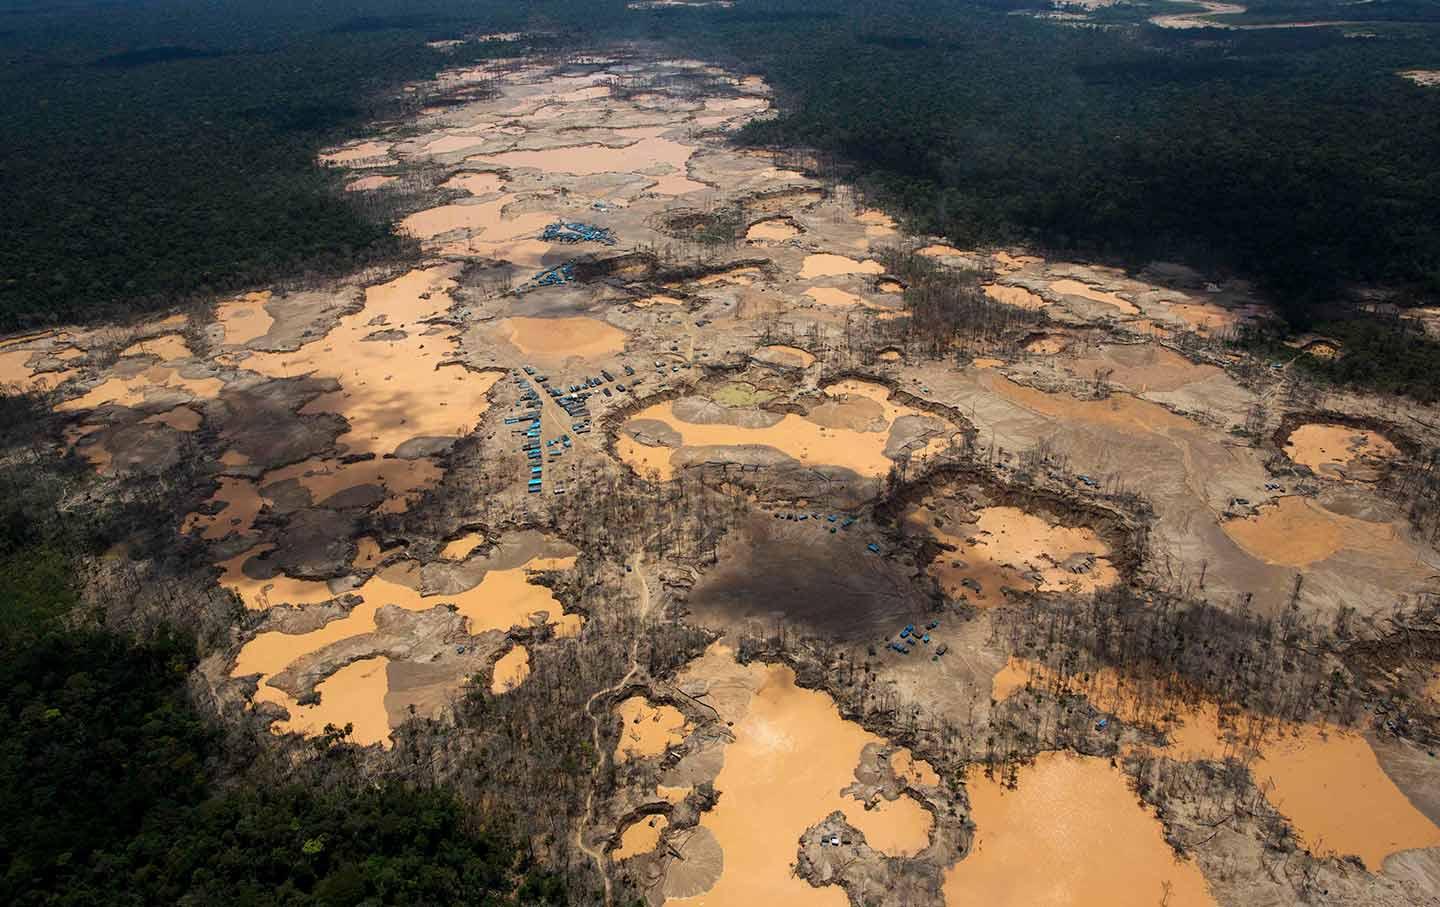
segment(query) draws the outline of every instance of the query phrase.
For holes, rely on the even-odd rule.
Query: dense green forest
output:
[[[162,626],[135,638],[111,628],[80,599],[77,565],[119,539],[135,540],[150,525],[174,549],[173,510],[161,499],[65,507],[95,479],[85,464],[63,453],[61,422],[37,396],[0,396],[0,724],[0,903],[16,905],[136,905],[233,903],[239,905],[469,904],[565,904],[565,886],[533,863],[499,817],[481,817],[445,789],[411,788],[394,781],[362,784],[355,748],[322,737],[315,758],[300,763],[258,747],[242,727],[227,736],[193,707],[186,684],[202,647],[193,637]]]
[[[1195,8],[1181,4],[1127,5],[1096,14],[1113,28],[1071,28],[1017,14],[1046,6],[1030,0],[915,0],[877,5],[853,0],[742,0],[733,7],[629,10],[623,0],[503,2],[334,0],[304,5],[226,0],[201,6],[168,0],[93,5],[10,2],[0,32],[1,190],[0,329],[114,314],[290,275],[334,271],[374,257],[410,254],[406,243],[342,198],[337,175],[313,165],[315,151],[396,110],[393,86],[460,61],[424,46],[426,40],[477,31],[530,28],[556,48],[641,39],[764,73],[781,92],[784,116],[748,130],[746,142],[810,146],[828,153],[878,201],[906,214],[911,227],[963,242],[1020,242],[1127,263],[1167,257],[1258,279],[1300,325],[1355,282],[1387,284],[1413,295],[1440,292],[1440,94],[1397,77],[1400,68],[1440,67],[1440,33],[1432,4],[1386,0],[1364,5],[1365,29],[1165,30],[1144,23],[1149,13]],[[1333,0],[1258,0],[1246,15],[1270,20],[1339,16]],[[471,46],[463,55],[514,50]]]

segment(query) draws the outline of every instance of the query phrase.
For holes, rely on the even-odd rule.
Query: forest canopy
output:
[[[1123,6],[1095,14],[1107,28],[1070,28],[1024,15],[1045,5],[1027,0],[917,0],[880,6],[851,0],[743,0],[732,7],[632,9],[622,0],[501,2],[343,0],[303,5],[230,1],[203,6],[151,0],[110,6],[11,6],[0,44],[4,51],[0,230],[0,330],[110,316],[307,273],[335,272],[375,258],[414,254],[388,223],[367,215],[340,191],[339,174],[314,164],[320,147],[358,134],[367,121],[395,110],[398,84],[466,60],[426,46],[427,40],[519,28],[543,35],[547,46],[579,48],[639,40],[763,73],[780,93],[782,116],[750,127],[741,139],[755,144],[808,146],[830,156],[877,201],[905,215],[910,227],[963,243],[1021,243],[1130,265],[1161,257],[1258,280],[1297,325],[1357,284],[1379,284],[1419,299],[1440,289],[1440,103],[1435,92],[1396,75],[1407,67],[1440,67],[1440,30],[1429,5],[1402,0],[1366,4],[1364,29],[1168,30],[1147,25],[1148,6]],[[1245,15],[1255,21],[1335,14],[1332,0],[1259,0]]]

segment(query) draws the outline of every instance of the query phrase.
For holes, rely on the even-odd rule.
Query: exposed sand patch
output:
[[[784,241],[800,235],[801,231],[785,218],[776,218],[759,221],[751,225],[746,233],[745,238],[752,241]]]
[[[789,667],[754,663],[721,669],[739,688],[714,698],[723,718],[733,722],[735,741],[725,748],[723,767],[713,783],[720,797],[714,809],[702,815],[701,827],[712,835],[723,853],[723,871],[712,887],[692,897],[696,905],[773,904],[846,905],[846,895],[838,888],[815,888],[791,873],[799,839],[807,828],[839,809],[875,849],[890,854],[914,853],[928,844],[932,816],[909,796],[886,802],[871,810],[839,792],[853,782],[863,746],[881,741],[853,723],[843,720],[832,700],[820,692],[799,688]],[[686,673],[709,673],[707,662],[731,656],[727,648],[717,645]]]
[[[849,257],[828,253],[818,253],[805,256],[799,277],[805,279],[853,274],[880,274],[884,272],[883,266],[873,260],[858,261]]]
[[[634,696],[623,701],[615,710],[622,723],[621,735],[614,754],[615,761],[620,764],[632,758],[650,758],[663,754],[668,747],[682,741],[688,730],[686,718],[678,709],[670,705],[652,706],[644,696]]]
[[[347,723],[352,725],[350,741],[362,745],[380,744],[389,748],[391,729],[384,702],[388,687],[388,657],[375,656],[356,661],[340,669],[315,687],[320,702],[312,705],[299,705],[285,693],[274,687],[263,685],[257,689],[256,701],[274,702],[287,708],[291,718],[278,720],[271,727],[273,733],[297,733],[312,736],[322,734],[327,723],[343,728]]]
[[[1004,360],[988,357],[978,357],[971,361],[972,368],[981,369],[988,369],[997,368],[1005,364]]]
[[[665,305],[682,306],[686,305],[685,301],[671,296],[660,294],[655,294],[639,299],[631,300],[631,304],[640,308],[645,308],[657,305]]]
[[[487,538],[480,532],[469,532],[447,543],[440,553],[441,558],[449,560],[463,560],[477,549],[485,544]]]
[[[1398,457],[1400,452],[1387,438],[1375,431],[1328,423],[1309,423],[1299,427],[1287,438],[1284,451],[1292,461],[1308,467],[1320,475],[1338,478],[1356,478],[1350,474],[1352,466],[1360,465],[1364,460],[1385,460]]]
[[[156,356],[162,361],[183,358],[188,358],[193,355],[183,337],[177,334],[169,334],[158,337],[138,341],[122,351],[121,356],[150,355]]]
[[[183,432],[192,432],[198,430],[202,423],[202,416],[190,407],[180,406],[166,412],[150,416],[142,420],[142,424],[162,424]]]
[[[1399,72],[1399,76],[1424,87],[1433,87],[1440,86],[1440,70],[1413,69]]]
[[[991,298],[1001,303],[1029,310],[1036,310],[1043,309],[1049,303],[1037,294],[1023,287],[994,284],[987,284],[982,286],[983,292]]]
[[[528,355],[543,356],[556,361],[573,357],[592,359],[620,352],[624,349],[626,333],[602,320],[583,316],[560,318],[510,317],[501,323],[502,336],[515,348]]]
[[[1050,291],[1062,295],[1073,295],[1110,305],[1123,313],[1132,315],[1139,314],[1140,310],[1133,304],[1113,293],[1099,290],[1073,279],[1065,279],[1049,283]]]
[[[1021,907],[1048,905],[1091,905],[1107,907],[1150,907],[1163,901],[1171,907],[1214,904],[1203,875],[1193,862],[1177,862],[1158,822],[1139,807],[1122,774],[1100,759],[1045,752],[1032,765],[1020,769],[1018,790],[1011,791],[972,768],[966,782],[977,832],[971,853],[945,873],[943,892],[948,905],[980,904]]]
[[[267,334],[274,321],[264,307],[271,297],[270,290],[247,294],[239,299],[220,304],[216,310],[217,321],[224,326],[224,344],[229,345],[240,345]]]
[[[1284,496],[1273,504],[1262,505],[1258,516],[1225,520],[1221,525],[1226,534],[1251,556],[1271,564],[1295,567],[1307,566],[1324,560],[1345,549],[1362,550],[1374,557],[1385,557],[1413,563],[1414,559],[1392,525],[1385,523],[1374,523],[1332,513],[1310,499],[1297,496]]]
[[[516,645],[498,660],[494,666],[491,688],[491,693],[497,695],[503,694],[520,686],[530,675],[530,662],[528,650],[522,645]]]
[[[668,818],[662,815],[655,815],[641,818],[627,827],[622,834],[621,844],[611,855],[613,860],[620,861],[635,856],[652,852],[658,844],[662,834],[668,826]]]
[[[460,365],[446,365],[455,345],[451,334],[426,334],[423,321],[447,311],[458,265],[443,266],[413,271],[390,282],[366,288],[364,308],[343,318],[327,336],[303,346],[294,353],[253,353],[245,367],[276,378],[312,374],[337,378],[343,390],[317,398],[300,411],[302,415],[333,411],[345,417],[351,428],[338,442],[347,453],[389,454],[412,437],[459,437],[469,432],[488,405],[488,391],[501,376],[500,371],[474,373]],[[365,339],[382,331],[388,332],[374,339]]]
[[[884,293],[895,294],[903,293],[905,289],[904,285],[897,281],[893,280],[882,280],[877,283],[877,290]]]
[[[1071,342],[1069,336],[1052,334],[1039,337],[1027,342],[1023,348],[1027,352],[1040,355],[1056,355],[1068,348]]]

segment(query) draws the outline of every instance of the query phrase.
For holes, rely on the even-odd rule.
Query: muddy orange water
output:
[[[352,165],[359,162],[388,155],[390,144],[386,142],[374,141],[368,141],[351,147],[320,155],[320,161],[331,164],[347,164]]]
[[[523,353],[562,360],[570,357],[595,358],[623,351],[626,336],[624,332],[602,320],[581,316],[561,318],[512,317],[504,320],[502,329],[505,339]]]
[[[1071,588],[1086,594],[1114,585],[1120,576],[1109,558],[1110,548],[1090,528],[1057,526],[1036,515],[1011,507],[991,507],[980,509],[973,524],[963,526],[957,535],[936,526],[928,511],[917,509],[909,518],[939,540],[958,549],[939,553],[929,568],[949,597],[963,596],[985,607],[1005,602],[1003,588],[1056,592]],[[980,585],[979,591],[963,582],[967,579]]]
[[[1021,287],[996,284],[987,284],[982,287],[983,292],[992,299],[1005,304],[1021,308],[1032,310],[1044,308],[1048,303],[1043,298],[1027,289]]]
[[[668,818],[662,815],[656,815],[641,818],[627,827],[622,834],[621,844],[612,854],[612,858],[617,861],[652,852],[658,844],[661,836],[668,825]]]
[[[858,305],[869,305],[865,300],[854,294],[836,288],[822,287],[810,287],[804,293],[817,303],[828,306],[847,307]]]
[[[1141,809],[1121,773],[1102,759],[1043,752],[1032,766],[1020,769],[1018,789],[1011,791],[972,768],[966,780],[976,834],[971,853],[945,873],[943,893],[948,906],[982,904],[997,907],[1151,907],[1163,903],[1171,907],[1197,907],[1215,904],[1200,869],[1192,862],[1177,862],[1158,821]]]
[[[334,495],[349,488],[365,485],[380,486],[387,498],[380,508],[381,513],[403,512],[418,496],[420,492],[435,485],[442,475],[442,469],[429,459],[404,460],[397,458],[378,459],[348,463],[337,460],[325,460],[316,458],[266,473],[261,482],[262,486],[295,478],[308,492],[314,503],[321,504]]]
[[[971,361],[972,368],[981,369],[990,369],[999,367],[1005,364],[1004,360],[990,357],[978,357]]]
[[[663,754],[668,747],[683,741],[687,728],[686,718],[678,709],[669,705],[653,706],[644,696],[633,696],[623,701],[615,710],[622,723],[621,733],[614,755],[615,762],[620,763],[633,758],[647,758]]]
[[[25,392],[52,389],[75,374],[73,370],[35,374],[28,364],[29,360],[38,354],[35,350],[18,350],[0,351],[0,387],[14,386]]]
[[[491,688],[492,694],[503,694],[521,685],[530,675],[530,662],[528,650],[522,645],[516,645],[498,660],[494,666]]]
[[[180,406],[166,412],[150,416],[141,421],[145,424],[163,424],[182,432],[192,432],[198,430],[202,423],[202,416],[190,407]]]
[[[274,733],[298,733],[313,736],[321,734],[328,723],[341,728],[348,723],[352,725],[351,741],[361,745],[379,744],[389,747],[391,729],[384,702],[388,687],[388,671],[389,659],[384,656],[376,656],[356,661],[340,669],[315,687],[320,702],[310,705],[300,705],[285,693],[273,687],[263,685],[257,689],[256,701],[274,702],[287,708],[291,717],[271,725]]]
[[[464,173],[458,174],[443,184],[441,188],[458,188],[468,192],[473,195],[484,195],[499,191],[504,187],[504,181],[499,174],[490,172],[482,173]]]
[[[469,532],[447,543],[440,553],[441,558],[452,560],[464,560],[475,550],[486,543],[486,537],[480,532]]]
[[[210,502],[224,504],[223,508],[212,514],[190,513],[181,524],[181,534],[188,534],[196,528],[202,528],[202,537],[208,540],[220,539],[230,534],[248,532],[253,525],[254,519],[265,504],[255,483],[247,479],[227,476],[220,476],[218,490],[209,498]]]
[[[168,334],[159,337],[137,341],[122,351],[121,356],[152,355],[163,361],[174,359],[191,357],[192,353],[183,337],[177,334]]]
[[[1390,523],[1376,523],[1337,514],[1327,510],[1311,499],[1297,496],[1285,496],[1274,503],[1260,506],[1258,516],[1226,520],[1221,525],[1226,534],[1250,555],[1271,564],[1299,567],[1317,563],[1345,549],[1365,551],[1369,556],[1399,564],[1416,563],[1415,555]]]
[[[245,295],[239,299],[220,304],[216,310],[216,319],[224,327],[224,343],[228,345],[238,345],[266,335],[275,321],[263,307],[271,296],[269,290]]]
[[[757,222],[749,227],[746,233],[746,240],[784,241],[792,238],[800,234],[800,230],[784,219],[771,219]]]
[[[1041,263],[1044,259],[1034,256],[1021,255],[1016,256],[1004,251],[994,253],[993,259],[1003,270],[1012,271],[1022,269],[1028,265]]]
[[[481,160],[498,166],[515,168],[528,167],[550,172],[583,175],[617,172],[637,172],[665,163],[682,172],[695,149],[657,136],[648,136],[622,148],[595,144],[539,150],[511,151],[485,157]]]
[[[805,256],[799,276],[804,279],[852,274],[879,274],[884,272],[884,268],[878,262],[871,260],[858,261],[848,257],[827,253],[818,253]]]
[[[353,592],[363,600],[349,612],[309,632],[293,633],[274,631],[260,633],[240,648],[231,676],[261,675],[257,701],[280,702],[290,708],[289,697],[281,690],[266,687],[268,679],[302,657],[337,642],[373,632],[377,628],[375,616],[380,607],[391,604],[410,611],[427,610],[442,604],[453,604],[467,620],[470,634],[528,623],[531,614],[542,610],[558,616],[562,609],[546,587],[529,583],[529,565],[516,569],[488,571],[474,588],[454,595],[422,596],[406,582],[417,565],[412,561],[383,568]],[[337,685],[338,671],[329,679],[342,701],[349,701],[349,685],[345,680],[371,682],[370,677],[346,677]],[[271,546],[266,545],[243,554],[226,565],[237,573],[242,560]],[[354,720],[332,708],[326,712],[332,719]],[[286,580],[293,584],[307,581]]]
[[[1094,706],[1127,722],[1151,724],[1163,729],[1171,742],[1164,753],[1178,759],[1215,761],[1233,757],[1247,762],[1258,785],[1267,789],[1270,802],[1285,815],[1305,844],[1317,853],[1358,854],[1372,871],[1378,871],[1386,855],[1402,850],[1440,845],[1440,829],[1418,811],[1388,777],[1364,737],[1347,730],[1266,720],[1242,711],[1222,722],[1215,704],[1188,705],[1106,667],[1066,681],[1039,663],[1012,657],[992,680],[992,698],[1000,702],[1028,684],[1054,692],[1062,689],[1083,694]]]
[[[1285,444],[1285,453],[1292,461],[1307,466],[1318,474],[1336,477],[1343,475],[1347,467],[1359,460],[1367,458],[1386,459],[1398,456],[1400,452],[1391,442],[1378,432],[1329,423],[1309,423],[1301,426],[1291,433]]]
[[[499,371],[475,373],[458,364],[444,364],[456,347],[451,335],[426,333],[422,320],[440,315],[448,309],[458,264],[408,272],[394,281],[366,288],[364,307],[345,317],[325,336],[291,353],[254,353],[244,367],[276,378],[312,374],[338,379],[342,390],[315,399],[300,414],[337,412],[348,420],[351,430],[338,440],[347,453],[389,454],[408,439],[419,437],[454,437],[468,432],[488,406],[488,392],[501,375]],[[404,333],[402,339],[364,339],[386,329]]]
[[[756,353],[765,353],[767,358],[772,357],[803,368],[808,368],[816,361],[816,357],[811,353],[800,348],[786,345],[773,345],[757,349]]]
[[[505,209],[516,199],[514,195],[506,195],[492,201],[472,203],[456,203],[423,210],[406,217],[400,224],[402,229],[421,239],[428,239],[457,230],[467,230],[484,242],[491,243],[536,236],[557,217],[553,212],[529,211],[507,216]]]
[[[266,543],[254,547],[218,564],[223,571],[218,584],[235,592],[249,610],[265,610],[278,604],[304,605],[321,603],[335,597],[326,582],[291,578],[283,574],[267,579],[255,579],[245,575],[242,568],[246,561],[274,549],[275,545]]]
[[[884,455],[889,431],[865,431],[825,427],[804,416],[787,414],[778,422],[768,427],[752,428],[720,424],[696,424],[683,421],[674,415],[672,402],[663,402],[636,413],[634,419],[658,420],[672,426],[681,436],[681,445],[688,447],[709,446],[766,445],[781,451],[802,462],[844,467],[866,476],[884,476],[895,462]],[[664,481],[672,477],[671,448],[643,446],[623,436],[616,445],[616,451],[623,461],[642,474],[657,473]],[[825,388],[826,394],[841,398],[851,394],[881,402],[883,417],[890,424],[901,415],[920,415],[918,411],[888,402],[889,391],[882,386],[859,381],[843,381]]]
[[[821,692],[799,688],[789,667],[754,663],[738,670],[746,685],[755,692],[731,729],[736,740],[725,748],[723,767],[713,783],[720,799],[714,809],[703,814],[700,823],[712,833],[724,854],[723,872],[711,890],[683,901],[700,905],[775,904],[844,906],[848,900],[839,888],[815,888],[791,873],[800,836],[834,810],[841,810],[871,846],[888,854],[914,853],[927,846],[932,820],[929,812],[908,796],[869,809],[839,792],[853,782],[863,746],[880,740],[842,717],[833,702]],[[707,653],[706,658],[730,657],[722,646]],[[722,711],[723,719],[734,720],[732,713]]]
[[[1113,293],[1098,290],[1078,281],[1070,279],[1065,279],[1050,283],[1049,288],[1052,292],[1062,295],[1071,295],[1078,296],[1110,305],[1126,314],[1139,314],[1139,309],[1128,301]]]
[[[75,411],[94,408],[109,403],[130,407],[142,403],[150,392],[158,390],[182,390],[202,399],[213,398],[224,386],[221,380],[214,378],[191,379],[181,376],[177,370],[157,365],[132,378],[110,377],[81,396],[64,402],[55,408],[59,411]]]
[[[928,762],[915,759],[909,749],[901,748],[892,754],[890,762],[892,770],[898,778],[902,779],[909,783],[924,786],[934,786],[940,784],[940,778]]]

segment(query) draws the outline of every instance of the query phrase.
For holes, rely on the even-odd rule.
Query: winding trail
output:
[[[608,869],[608,862],[603,851],[590,847],[585,841],[585,831],[591,823],[598,774],[605,763],[600,741],[601,725],[592,708],[596,701],[609,696],[626,686],[640,669],[637,658],[639,641],[638,636],[632,643],[629,656],[629,666],[626,674],[616,684],[592,694],[586,702],[585,712],[592,722],[592,744],[599,758],[592,774],[592,782],[586,797],[585,811],[576,832],[577,847],[594,862],[603,882],[605,907],[613,907],[613,885]],[[640,585],[640,612],[642,617],[647,616],[651,605],[650,591],[642,570],[643,553],[637,553],[631,559],[632,570]]]

